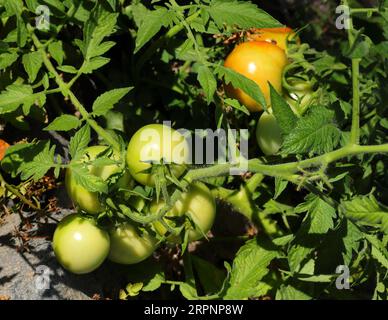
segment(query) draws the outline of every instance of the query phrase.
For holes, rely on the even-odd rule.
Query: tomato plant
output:
[[[92,220],[84,218],[78,214],[73,214],[66,217],[59,223],[55,231],[53,239],[53,247],[56,257],[63,267],[72,272],[78,274],[82,274],[90,272],[98,268],[103,262],[108,255],[110,246],[110,241],[108,233],[97,226]]]
[[[142,299],[239,299],[256,301],[262,299],[387,299],[388,233],[388,138],[387,79],[388,1],[289,1],[263,1],[258,5],[251,1],[237,0],[154,1],[76,0],[0,0],[0,220],[1,237],[19,245],[5,248],[16,255],[28,249],[40,264],[46,264],[34,243],[52,238],[52,225],[58,217],[62,218],[54,234],[53,248],[60,266],[76,273],[92,272],[107,258],[124,266],[108,262],[100,270],[115,278],[100,298]],[[0,271],[12,269],[12,258],[0,258]],[[6,286],[11,288],[16,279],[6,276]],[[73,202],[63,196],[66,188]],[[20,221],[10,228],[9,219]]]

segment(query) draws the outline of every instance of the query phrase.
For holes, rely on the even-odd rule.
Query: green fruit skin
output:
[[[110,241],[108,233],[97,226],[92,220],[84,218],[78,214],[71,214],[63,219],[58,225],[55,231],[52,244],[55,255],[60,264],[67,270],[76,274],[85,274],[93,271],[101,265],[108,255],[110,246]]]
[[[65,181],[67,191],[70,197],[77,206],[84,211],[90,214],[97,214],[103,211],[104,207],[99,198],[98,193],[89,191],[77,183],[76,182],[72,175],[72,171],[69,167],[66,172]],[[117,165],[109,165],[107,166],[97,167],[93,166],[89,166],[89,172],[94,175],[101,177],[104,181],[114,174],[120,172],[121,168]],[[92,146],[85,149],[85,154],[81,161],[93,160],[102,152],[106,150],[107,146]],[[124,188],[132,188],[133,184],[133,180],[127,170],[118,182],[118,186]],[[119,153],[114,151],[113,154],[113,159],[117,160],[121,159]]]
[[[265,155],[275,155],[279,150],[282,144],[283,138],[282,140],[281,130],[273,113],[263,112],[258,122],[256,130],[256,136],[258,144],[261,149]]]
[[[146,161],[160,161],[162,157],[166,163],[171,165],[172,172],[177,179],[182,175],[185,170],[185,163],[188,163],[190,157],[189,146],[183,135],[177,131],[165,125],[159,124],[150,124],[139,129],[132,137],[128,145],[127,152],[127,163],[131,176],[138,182],[144,185],[153,187],[155,182],[152,174],[144,171],[151,168],[151,164]]]
[[[191,241],[195,241],[204,237],[212,227],[216,216],[216,205],[214,197],[206,185],[200,182],[194,182],[189,188],[188,192],[182,194],[181,199],[177,201],[172,209],[166,215],[166,217],[181,217],[186,214],[189,214],[195,224],[195,228],[192,227],[189,231],[188,240]],[[153,223],[154,230],[160,235],[163,236],[168,232],[161,222],[157,221]],[[151,213],[157,213],[164,205],[163,201],[158,202],[154,201],[151,205],[150,209]],[[168,242],[180,243],[180,238],[172,236],[168,237]],[[169,219],[164,220],[171,225],[173,222]]]
[[[110,232],[111,245],[108,259],[116,263],[128,265],[129,264],[136,264],[148,258],[153,253],[157,246],[157,240],[146,232],[140,235],[138,230],[128,222],[117,227],[111,229]]]

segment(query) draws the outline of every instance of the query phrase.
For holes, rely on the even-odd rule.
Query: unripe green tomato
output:
[[[93,220],[87,219],[77,214],[71,214],[63,219],[58,225],[55,231],[52,243],[55,255],[60,264],[66,269],[76,274],[83,274],[91,272],[99,267],[108,255],[110,245],[110,241],[108,233],[97,226]]]
[[[98,214],[104,210],[104,206],[99,199],[98,193],[89,191],[77,183],[72,175],[72,168],[67,169],[65,180],[67,191],[70,197],[79,208],[90,214]],[[96,166],[90,165],[88,168],[89,172],[94,175],[100,177],[104,180],[106,180],[114,174],[118,173],[121,169],[119,165]],[[93,146],[86,148],[85,153],[81,160],[83,162],[94,160],[101,153],[106,150],[107,146]],[[118,187],[127,188],[131,188],[133,182],[129,173],[125,171],[124,175],[117,181]],[[118,152],[114,151],[112,157],[115,160],[119,160],[120,156]]]
[[[154,186],[155,182],[152,173],[143,171],[151,168],[151,162],[160,162],[161,158],[167,164],[171,164],[171,171],[177,179],[182,175],[185,169],[184,164],[189,162],[190,158],[190,150],[188,142],[182,134],[168,126],[160,124],[150,124],[141,128],[132,136],[127,149],[127,163],[130,173],[135,180],[144,185],[150,186]]]
[[[116,263],[125,264],[133,264],[138,263],[148,258],[156,250],[157,240],[148,233],[143,233],[141,236],[138,231],[132,224],[126,223],[116,227],[112,228],[110,231],[111,244],[108,259]]]
[[[181,199],[177,201],[172,209],[165,214],[165,222],[173,226],[173,220],[166,218],[167,217],[183,217],[186,213],[194,221],[195,225],[190,228],[188,236],[188,241],[195,241],[204,237],[212,227],[216,216],[216,205],[214,197],[206,185],[200,182],[196,182],[189,186],[188,192],[182,194]],[[157,221],[152,224],[159,235],[164,236],[168,230],[161,222]],[[158,204],[155,200],[151,205],[150,209],[151,213],[156,213],[165,205],[164,201],[159,201]],[[176,237],[169,237],[168,241],[178,243],[181,241]]]
[[[260,117],[257,125],[256,132],[256,136],[258,144],[261,149],[265,155],[272,155],[276,154],[279,150],[282,144],[282,137],[281,130],[274,115],[265,111],[264,111]]]

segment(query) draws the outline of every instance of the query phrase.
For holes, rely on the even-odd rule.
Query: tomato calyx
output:
[[[302,116],[307,110],[314,101],[315,99],[315,93],[314,89],[316,82],[314,79],[308,79],[303,70],[296,74],[291,76],[288,76],[291,70],[295,70],[301,67],[297,64],[293,64],[291,63],[285,68],[282,79],[282,86],[285,90],[284,98],[297,116]]]

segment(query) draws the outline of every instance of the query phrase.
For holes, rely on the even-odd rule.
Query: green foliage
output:
[[[327,153],[335,149],[338,145],[342,134],[334,122],[334,112],[333,112],[323,107],[318,106],[313,108],[303,117],[298,120],[295,127],[285,138],[282,149],[284,153],[291,154],[320,154]]]
[[[257,291],[260,286],[260,281],[269,271],[268,267],[271,261],[278,255],[276,246],[267,243],[259,239],[248,241],[245,245],[241,247],[234,260],[231,271],[230,280],[224,298],[227,299],[242,299],[249,297],[257,296]]]
[[[340,208],[341,212],[350,219],[351,219],[360,223],[364,223],[369,225],[378,227],[380,230],[386,234],[388,234],[388,208],[385,207],[379,204],[374,196],[370,195],[371,196],[362,196],[354,197],[351,201],[342,201]]]
[[[185,240],[177,252],[163,244],[156,255],[158,263],[153,258],[128,268],[128,280],[120,294],[122,300],[140,297],[184,297],[188,299],[254,299],[266,296],[276,299],[341,299],[348,298],[387,299],[388,239],[388,159],[387,132],[388,18],[387,1],[380,1],[379,10],[359,12],[357,22],[348,32],[330,29],[333,16],[324,18],[324,11],[312,15],[313,7],[302,8],[291,25],[300,30],[301,43],[291,43],[287,50],[289,63],[283,75],[283,92],[276,92],[271,85],[271,106],[282,133],[283,142],[279,154],[265,158],[253,139],[259,114],[251,112],[237,100],[226,97],[224,87],[229,84],[242,90],[268,110],[261,88],[255,82],[223,66],[224,57],[254,28],[282,27],[279,22],[253,2],[232,0],[158,1],[0,0],[0,137],[12,144],[1,161],[0,200],[18,197],[26,210],[25,187],[51,174],[60,181],[70,167],[77,183],[98,194],[107,209],[96,218],[100,223],[129,221],[142,229],[152,230],[152,222],[162,219],[160,213],[149,215],[149,203],[156,195],[169,198],[164,214],[194,179],[206,182],[225,207],[219,205],[217,225],[208,242],[189,244]],[[188,167],[184,178],[176,180],[165,167],[155,189],[138,185],[121,187],[114,184],[123,176],[125,165],[125,148],[132,134],[142,125],[170,120],[175,128],[183,127],[193,131],[198,128],[248,129],[249,134],[249,174],[230,176],[231,163]],[[119,163],[123,171],[104,181],[89,172],[88,165],[103,166]],[[86,148],[96,143],[111,146],[93,161],[80,162]],[[35,26],[36,8],[43,4],[51,10],[48,30]],[[350,290],[338,290],[336,268],[345,264],[350,270]],[[233,232],[224,236],[218,229],[229,233],[229,218],[233,229],[242,223],[245,234],[241,237]],[[336,1],[324,1],[328,12],[335,12]],[[122,156],[117,162],[109,157],[113,149]],[[245,216],[242,222],[231,214],[236,210]],[[294,83],[301,83],[305,89],[301,90]]]

